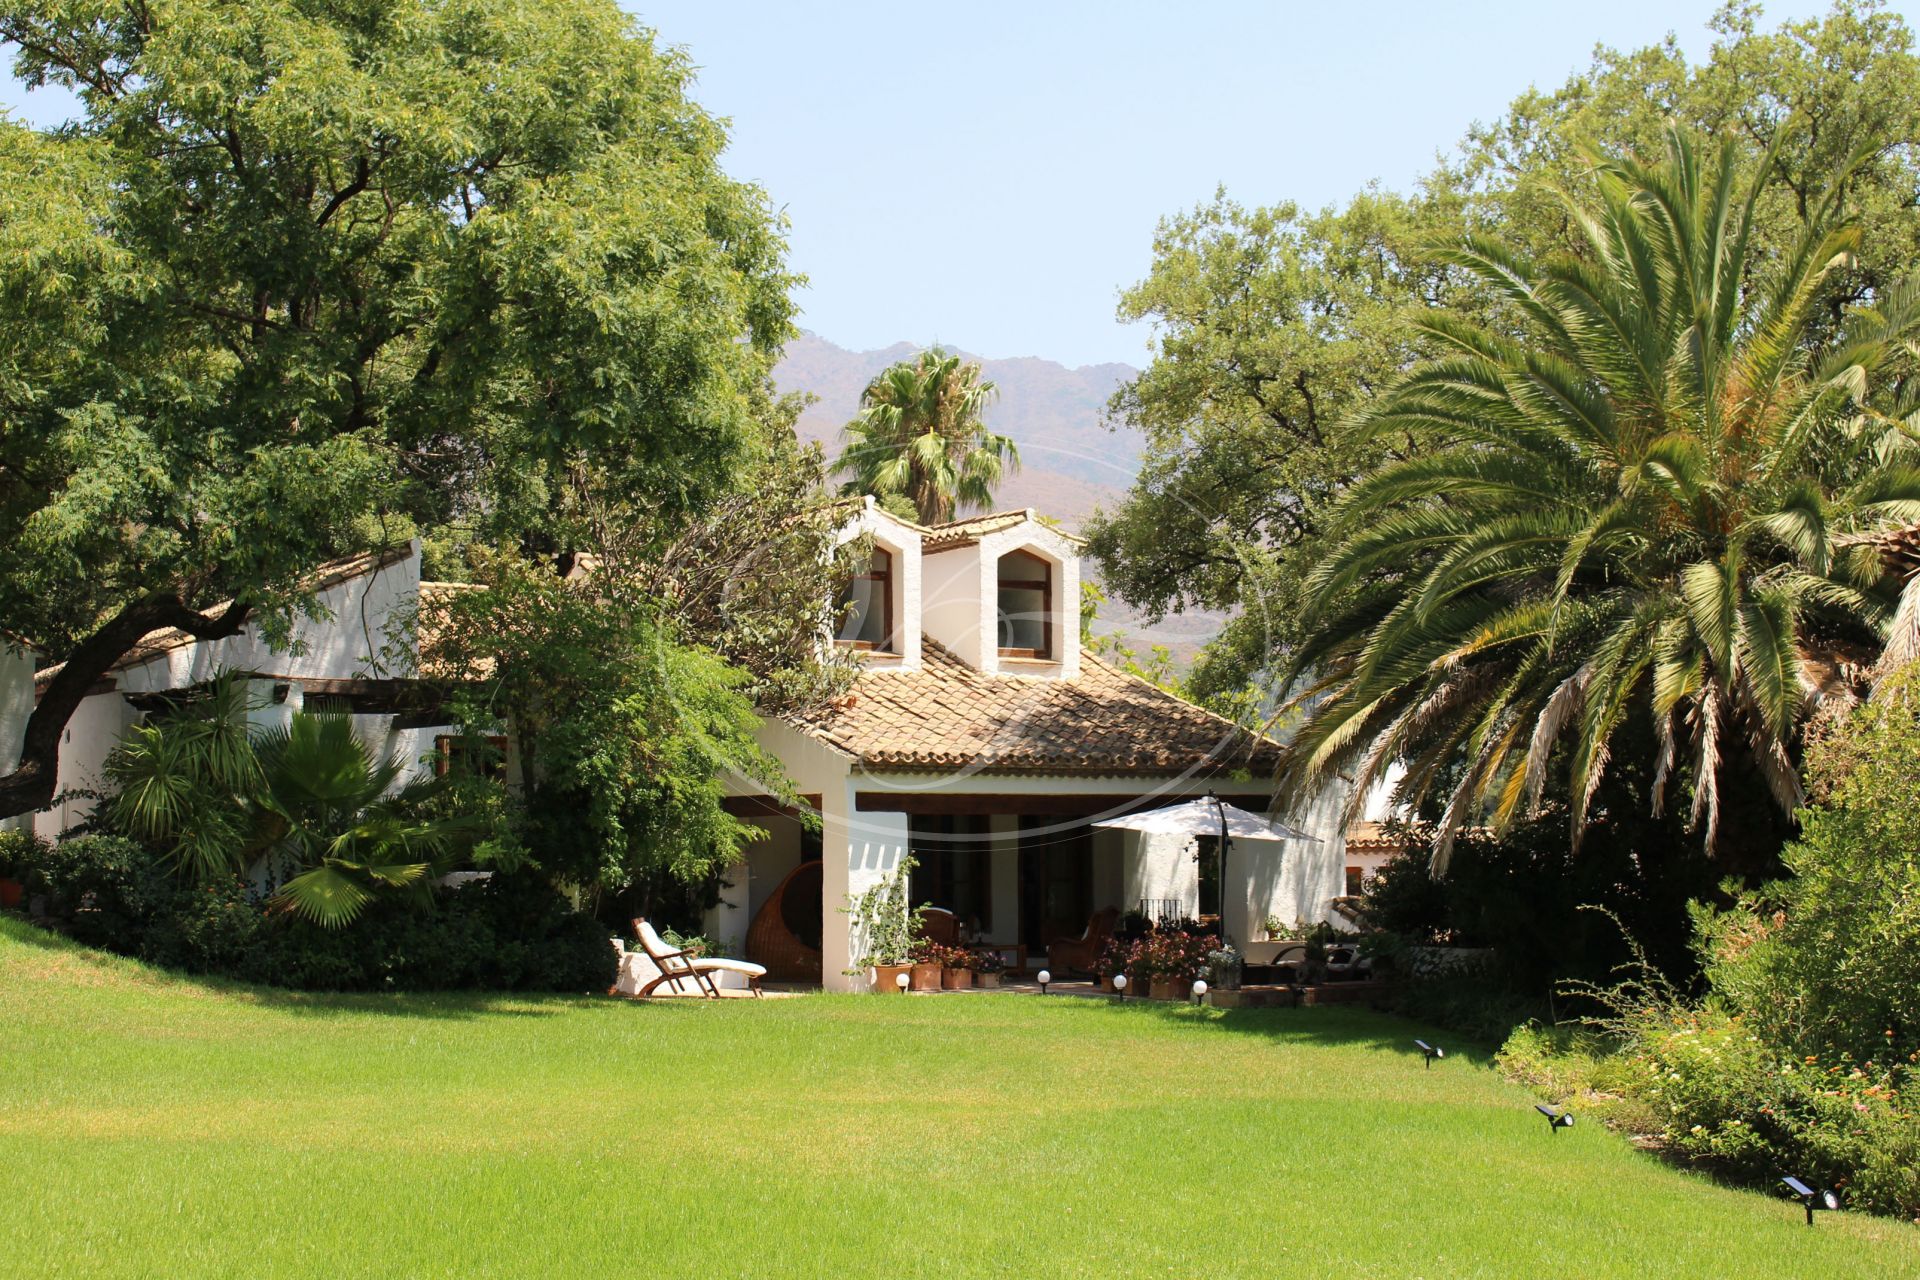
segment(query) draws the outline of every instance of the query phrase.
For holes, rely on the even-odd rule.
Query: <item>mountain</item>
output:
[[[1021,470],[1005,478],[996,493],[997,507],[1032,506],[1074,528],[1099,503],[1119,500],[1139,467],[1143,442],[1130,428],[1109,429],[1104,422],[1105,404],[1115,389],[1138,372],[1119,362],[1073,368],[1039,358],[987,359],[959,350],[964,359],[979,361],[999,392],[985,416],[990,428],[1014,439],[1023,460]],[[774,375],[781,392],[808,392],[817,398],[797,424],[802,437],[825,442],[831,454],[838,449],[840,429],[857,413],[860,393],[877,373],[921,349],[903,342],[880,350],[850,351],[809,332],[789,342]]]

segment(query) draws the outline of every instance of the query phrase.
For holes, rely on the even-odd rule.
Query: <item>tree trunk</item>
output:
[[[250,606],[237,601],[213,619],[185,605],[177,595],[149,596],[128,605],[75,647],[41,696],[27,722],[18,767],[0,779],[0,818],[19,816],[50,807],[57,786],[59,744],[71,717],[95,686],[141,638],[153,631],[172,626],[204,641],[237,635],[251,614]]]

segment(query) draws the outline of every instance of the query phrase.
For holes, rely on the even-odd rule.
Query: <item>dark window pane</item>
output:
[[[1038,653],[1047,650],[1047,621],[1044,592],[1036,589],[1001,586],[999,592],[998,609],[999,647],[1006,649],[1029,649]]]

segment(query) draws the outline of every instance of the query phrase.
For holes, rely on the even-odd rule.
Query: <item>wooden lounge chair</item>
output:
[[[643,917],[634,919],[633,924],[642,951],[658,971],[658,975],[635,992],[637,998],[646,997],[663,984],[670,984],[675,992],[686,994],[686,983],[692,983],[694,992],[710,998],[719,998],[719,988],[712,975],[732,972],[742,976],[755,997],[763,995],[760,984],[767,971],[763,966],[742,960],[702,957],[689,950],[672,948]]]
[[[1055,973],[1063,976],[1069,971],[1091,972],[1101,951],[1113,936],[1120,914],[1117,908],[1109,907],[1095,912],[1091,917],[1085,930],[1079,938],[1054,941],[1048,946],[1048,965]]]

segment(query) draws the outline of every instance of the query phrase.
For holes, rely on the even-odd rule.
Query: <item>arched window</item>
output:
[[[1052,614],[1052,565],[1044,559],[1025,551],[1013,551],[1002,556],[998,563],[997,623],[999,652],[1001,656],[1047,659],[1053,657]]]
[[[875,546],[863,571],[852,574],[841,594],[842,619],[837,639],[838,643],[860,650],[890,652],[894,650],[893,598],[893,554],[882,548]]]

